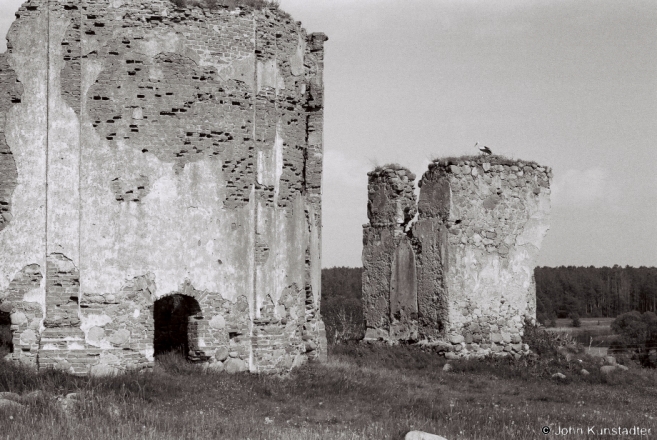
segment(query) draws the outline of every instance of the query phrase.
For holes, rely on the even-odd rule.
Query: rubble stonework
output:
[[[14,348],[9,358],[42,368],[53,367],[80,374],[106,374],[134,368],[150,368],[154,360],[154,304],[164,297],[184,297],[190,314],[187,327],[189,356],[216,370],[264,372],[284,371],[307,360],[326,357],[325,331],[320,314],[321,177],[323,150],[323,33],[307,35],[301,24],[277,9],[175,7],[169,0],[28,0],[22,5],[9,32],[7,53],[0,54],[0,308],[11,315]]]
[[[368,195],[368,216],[371,224],[364,226],[363,251],[363,306],[368,327],[378,330],[385,330],[385,337],[396,339],[408,339],[417,332],[417,294],[415,261],[410,239],[406,232],[406,228],[417,212],[414,190],[414,181],[416,176],[403,167],[389,167],[368,173],[369,178]]]
[[[495,353],[520,354],[528,349],[522,342],[524,321],[535,319],[536,301],[533,271],[542,240],[548,230],[551,170],[531,162],[484,155],[473,157],[439,159],[431,163],[421,179],[416,221],[408,222],[415,210],[412,180],[406,178],[411,172],[398,166],[387,166],[369,173],[368,224],[364,226],[363,275],[363,301],[367,328],[366,339],[382,339],[390,341],[421,341],[435,346],[452,357]]]

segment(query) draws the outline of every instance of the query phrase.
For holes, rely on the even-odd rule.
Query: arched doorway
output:
[[[186,295],[174,294],[155,301],[153,310],[154,320],[154,351],[156,356],[168,352],[176,352],[189,360],[202,360],[198,345],[198,321],[202,319],[201,309],[196,299]]]
[[[4,311],[0,309],[0,357],[7,352],[12,353],[13,349],[11,326],[10,313]]]

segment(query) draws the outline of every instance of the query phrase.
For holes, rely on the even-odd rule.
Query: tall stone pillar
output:
[[[416,202],[413,190],[415,176],[407,169],[393,165],[387,165],[368,173],[368,216],[370,223],[363,226],[363,254],[362,258],[364,270],[362,277],[364,314],[367,328],[365,339],[414,339],[417,335],[417,291],[414,255],[410,239],[407,234],[407,226],[416,214]]]

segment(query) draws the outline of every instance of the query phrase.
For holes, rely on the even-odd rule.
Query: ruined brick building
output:
[[[164,350],[171,333],[184,332],[175,337],[189,356],[219,370],[264,372],[286,370],[307,360],[326,356],[324,327],[319,315],[323,101],[323,34],[307,34],[300,24],[276,9],[174,7],[168,0],[27,0],[19,10],[8,35],[8,49],[0,59],[0,311],[10,314],[14,348],[8,358],[41,368],[53,367],[80,374],[101,374],[152,366],[156,349]]]
[[[366,338],[392,341],[422,341],[435,346],[449,357],[476,356],[492,353],[520,354],[528,349],[522,343],[523,325],[526,319],[535,319],[536,298],[533,271],[541,243],[548,229],[550,183],[551,171],[535,163],[481,155],[483,156],[444,159],[432,162],[420,181],[419,203],[414,192],[415,175],[401,166],[385,166],[368,173],[368,224],[364,226],[363,248],[363,293],[364,313],[367,327]]]

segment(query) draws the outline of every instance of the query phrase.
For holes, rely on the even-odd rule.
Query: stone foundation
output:
[[[363,277],[363,297],[367,328],[366,339],[382,339],[390,341],[421,341],[452,357],[487,355],[491,353],[516,354],[526,352],[527,346],[522,344],[523,324],[535,319],[536,301],[533,271],[542,240],[548,230],[550,170],[535,163],[484,155],[475,157],[438,160],[431,164],[421,179],[417,221],[411,224],[400,212],[414,213],[415,198],[412,192],[412,182],[402,180],[409,170],[387,167],[369,173],[369,224],[364,226]]]
[[[276,9],[176,7],[167,0],[26,0],[8,34],[8,51],[0,56],[0,308],[11,313],[14,350],[8,358],[41,368],[58,368],[78,374],[104,374],[152,367],[154,359],[154,303],[161,298],[180,295],[198,306],[186,324],[188,357],[216,370],[264,372],[285,371],[310,359],[326,358],[326,340],[319,310],[321,269],[321,179],[323,144],[323,34],[307,34],[300,24]]]

